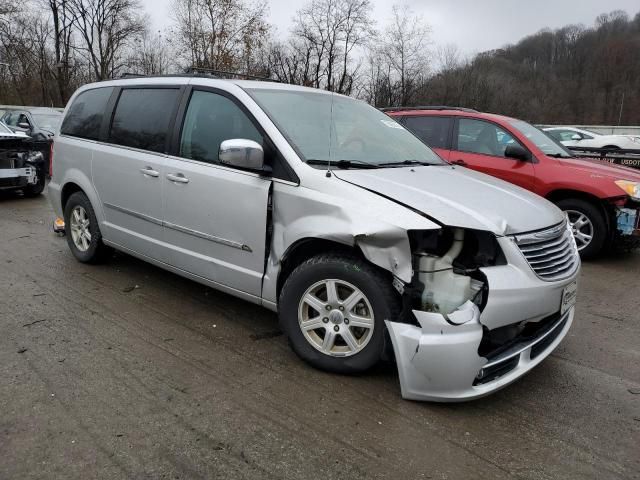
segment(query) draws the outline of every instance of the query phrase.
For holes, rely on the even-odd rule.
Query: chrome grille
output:
[[[545,230],[515,236],[516,243],[531,267],[540,278],[547,281],[555,281],[569,276],[575,272],[579,265],[579,257],[574,238],[567,222],[563,223]]]

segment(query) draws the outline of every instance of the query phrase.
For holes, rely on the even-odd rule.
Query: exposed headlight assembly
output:
[[[616,185],[620,187],[624,192],[634,200],[640,201],[640,183],[626,180],[615,180]]]

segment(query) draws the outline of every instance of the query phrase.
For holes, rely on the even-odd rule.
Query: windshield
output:
[[[2,122],[0,122],[0,134],[4,133],[5,134],[11,134],[14,132]]]
[[[541,130],[521,120],[511,120],[511,125],[518,130],[532,142],[546,155],[568,158],[572,156],[570,152],[563,146],[549,135]]]
[[[53,132],[56,131],[59,126],[62,115],[44,114],[33,114],[34,121],[39,128],[49,130]]]
[[[304,161],[309,163],[326,162],[349,162],[350,168],[375,167],[385,164],[397,164],[417,162],[433,165],[447,164],[428,147],[393,119],[364,102],[333,94],[300,91],[265,89],[252,89],[248,91],[289,141]]]

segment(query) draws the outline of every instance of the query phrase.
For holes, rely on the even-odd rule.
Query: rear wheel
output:
[[[367,370],[379,361],[384,351],[385,341],[385,319],[394,320],[398,315],[400,308],[399,298],[387,275],[356,256],[340,254],[324,254],[309,259],[297,267],[286,280],[280,296],[279,307],[280,321],[293,349],[303,360],[320,369],[342,373],[357,373]]]
[[[65,206],[64,215],[67,242],[71,251],[78,261],[85,263],[98,263],[105,260],[111,250],[102,242],[102,238],[98,223],[93,207],[84,192],[75,192],[68,200]]]
[[[557,206],[567,214],[579,253],[583,259],[595,258],[603,249],[605,245],[608,233],[607,223],[604,214],[599,207],[583,199],[565,199],[557,202]]]

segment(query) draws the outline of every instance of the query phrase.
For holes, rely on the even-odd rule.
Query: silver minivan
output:
[[[84,86],[71,97],[55,142],[49,196],[57,215],[64,218],[69,248],[81,263],[103,261],[112,247],[179,274],[276,311],[294,352],[315,367],[341,373],[363,372],[384,358],[396,359],[403,398],[423,400],[456,401],[478,398],[507,385],[541,362],[563,339],[572,325],[580,260],[565,216],[554,205],[523,189],[446,162],[395,121],[366,103],[333,93],[270,82],[224,80],[198,76],[176,76],[108,81]]]

